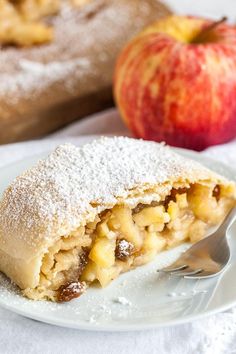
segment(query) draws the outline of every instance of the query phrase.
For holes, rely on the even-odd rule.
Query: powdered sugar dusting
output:
[[[130,203],[134,200],[145,198],[144,190],[149,190],[164,182],[187,178],[190,181],[199,178],[207,179],[211,176],[210,172],[195,162],[186,159],[172,152],[169,148],[157,143],[120,137],[115,137],[96,140],[79,148],[69,144],[61,145],[44,160],[40,161],[37,165],[16,179],[5,193],[0,206],[0,222],[3,234],[23,241],[25,246],[35,247],[41,238],[45,240],[64,232],[70,232],[84,222],[93,220],[97,213],[109,208],[127,198]],[[152,192],[146,193],[150,199],[156,194]],[[165,192],[167,194],[172,185],[168,185]]]
[[[67,289],[73,291],[73,293],[80,293],[85,290],[85,283],[77,282],[73,282],[69,284],[66,288]]]
[[[52,88],[54,96],[61,90],[74,95],[83,94],[84,85],[79,82],[88,82],[85,93],[94,92],[94,86],[98,79],[102,87],[106,87],[111,84],[113,69],[111,62],[115,63],[115,58],[127,39],[124,30],[128,28],[128,33],[134,34],[144,26],[142,15],[135,23],[130,24],[130,18],[131,6],[124,1],[120,6],[118,1],[110,0],[96,0],[80,9],[74,7],[67,1],[62,1],[60,13],[56,16],[51,17],[48,21],[54,29],[55,37],[51,44],[26,48],[18,48],[10,47],[1,49],[0,62],[0,76],[1,80],[0,91],[0,99],[11,106],[22,99],[33,100],[42,95],[48,87]],[[139,12],[152,19],[152,7],[148,4],[139,4]],[[114,33],[116,33],[118,40],[114,42]],[[53,100],[51,93],[47,91],[47,95]],[[165,13],[164,9],[160,8],[160,13]],[[101,77],[102,67],[105,71]]]
[[[132,306],[132,304],[127,298],[120,296],[116,298],[115,297],[114,302],[125,306]]]
[[[124,239],[122,239],[118,241],[116,246],[115,255],[117,259],[122,260],[122,261],[127,259],[132,253],[134,249],[134,248],[133,244]]]

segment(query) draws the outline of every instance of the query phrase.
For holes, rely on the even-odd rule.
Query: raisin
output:
[[[82,247],[82,251],[79,255],[79,261],[78,276],[80,276],[88,263],[88,261],[89,249],[85,247]]]
[[[145,205],[141,203],[140,203],[131,211],[135,214],[138,213],[145,208]]]
[[[100,220],[104,220],[108,218],[111,214],[111,210],[106,210],[102,211],[99,215]]]
[[[183,194],[188,192],[187,188],[179,188],[177,189],[173,188],[170,193],[170,195],[166,196],[165,201],[164,199],[163,204],[165,208],[166,209],[167,209],[170,202],[171,201],[177,202],[176,201],[176,195],[179,194]]]
[[[115,255],[116,259],[123,261],[126,261],[131,254],[132,256],[132,254],[134,250],[134,245],[126,240],[124,239],[120,239],[122,240],[117,240],[116,248],[115,251]]]
[[[150,207],[154,207],[160,205],[160,203],[156,201],[152,201],[151,204],[144,204],[140,203],[132,210],[133,214],[139,213],[141,211],[145,208]]]
[[[81,282],[77,281],[79,282],[68,282],[60,287],[58,290],[58,294],[57,299],[58,302],[67,302],[71,300],[79,297],[85,292],[86,288],[86,284],[85,282]]]
[[[217,202],[220,198],[220,186],[218,185],[216,185],[213,190],[212,195],[212,196],[216,198]]]

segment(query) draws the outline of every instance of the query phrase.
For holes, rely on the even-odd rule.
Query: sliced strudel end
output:
[[[68,301],[81,295],[89,284],[98,281],[103,287],[124,272],[151,261],[161,251],[180,244],[185,241],[196,242],[205,236],[210,226],[219,224],[228,212],[236,203],[235,184],[195,162],[177,155],[168,147],[156,143],[120,137],[121,138],[103,138],[79,148],[69,144],[60,146],[46,158],[14,180],[4,194],[0,204],[0,269],[23,290],[24,295],[32,299],[49,299],[53,301]]]

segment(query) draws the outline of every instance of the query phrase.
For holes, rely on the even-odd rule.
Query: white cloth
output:
[[[7,354],[35,354],[72,353],[88,354],[96,352],[96,354],[150,354],[154,353],[165,354],[223,354],[236,353],[236,309],[207,318],[203,320],[179,326],[147,331],[120,333],[111,333],[80,331],[52,326],[25,318],[0,308],[0,354]],[[118,113],[113,109],[102,114],[93,116],[81,122],[75,123],[58,133],[51,135],[50,140],[33,141],[2,146],[0,148],[0,167],[23,158],[48,149],[50,144],[51,149],[61,141],[76,141],[76,136],[90,134],[118,134],[127,135],[128,131],[120,120]],[[236,142],[207,149],[203,154],[214,157],[232,165],[236,165]]]

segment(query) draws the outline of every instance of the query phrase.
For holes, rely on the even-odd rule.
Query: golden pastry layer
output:
[[[0,43],[5,45],[12,44],[20,46],[28,46],[50,42],[53,38],[53,28],[40,21],[44,18],[57,14],[59,11],[61,6],[62,0],[1,0],[0,5]],[[67,0],[69,4],[79,7],[86,5],[93,0]]]
[[[185,241],[195,242],[204,237],[211,226],[219,224],[228,212],[236,203],[235,184],[214,173],[195,162],[173,153],[171,149],[160,144],[120,137],[122,138],[104,138],[79,148],[67,144],[60,146],[45,159],[16,179],[6,191],[0,204],[0,269],[16,283],[23,291],[24,295],[35,300],[44,299],[61,302],[70,300],[81,295],[89,284],[97,281],[104,287],[122,273],[150,261],[161,251],[180,244]]]

